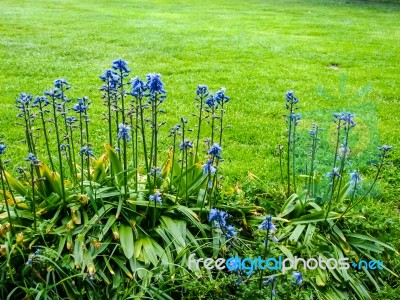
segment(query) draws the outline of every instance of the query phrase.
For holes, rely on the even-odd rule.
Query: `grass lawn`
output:
[[[242,180],[248,170],[267,179],[277,180],[276,170],[277,162],[271,155],[278,143],[283,143],[285,133],[284,112],[284,95],[287,90],[294,90],[301,103],[301,112],[306,116],[301,129],[306,130],[311,121],[308,117],[318,115],[314,122],[330,122],[332,112],[344,109],[353,110],[369,107],[356,116],[360,122],[376,124],[378,128],[370,128],[375,136],[379,135],[380,142],[400,146],[400,119],[396,117],[400,110],[398,91],[399,74],[400,2],[348,1],[283,1],[279,4],[274,1],[140,1],[117,1],[112,5],[107,1],[5,1],[1,2],[0,18],[1,38],[0,58],[3,62],[0,74],[0,88],[2,138],[14,147],[24,149],[23,143],[13,144],[23,138],[23,131],[13,126],[16,122],[14,100],[22,92],[31,92],[34,96],[51,87],[54,79],[65,77],[73,87],[68,96],[72,98],[88,95],[94,103],[92,110],[93,129],[101,142],[106,139],[105,129],[101,127],[100,112],[105,110],[101,105],[98,76],[117,58],[121,57],[129,62],[133,74],[141,77],[150,72],[161,73],[168,93],[165,107],[168,112],[166,118],[168,128],[174,126],[180,116],[189,116],[194,110],[194,94],[197,83],[207,84],[213,92],[225,86],[230,99],[226,120],[233,127],[226,130],[224,150],[226,160],[224,173],[231,181]],[[22,154],[14,163],[21,164]],[[97,153],[103,151],[99,142]]]
[[[392,167],[385,169],[380,187],[373,190],[373,196],[357,207],[367,219],[357,224],[363,231],[399,248],[400,236],[394,236],[399,225],[400,153],[400,102],[398,85],[400,81],[400,1],[302,0],[275,1],[269,0],[237,1],[207,0],[203,1],[129,0],[103,1],[1,0],[0,5],[0,58],[2,62],[0,74],[0,143],[6,143],[9,149],[6,157],[13,159],[6,169],[16,171],[17,167],[27,164],[24,160],[27,155],[23,128],[18,126],[17,110],[14,99],[23,92],[39,95],[52,88],[54,79],[66,78],[72,86],[67,95],[74,101],[79,97],[88,96],[93,103],[90,109],[91,125],[91,137],[95,140],[94,151],[97,158],[104,150],[101,145],[107,141],[107,127],[101,117],[106,108],[102,105],[99,76],[111,66],[111,62],[120,57],[129,62],[132,77],[138,76],[144,79],[146,74],[153,72],[161,73],[168,97],[162,107],[168,112],[160,117],[167,124],[162,130],[161,150],[166,151],[173,141],[168,137],[169,131],[183,116],[189,118],[189,127],[195,128],[196,123],[191,113],[195,112],[195,92],[198,84],[207,84],[212,92],[226,86],[226,94],[232,99],[227,105],[225,122],[231,126],[224,131],[222,172],[230,186],[237,182],[245,183],[248,171],[256,174],[264,181],[263,191],[268,191],[270,184],[276,186],[280,182],[279,159],[275,154],[277,143],[286,144],[285,109],[285,93],[291,89],[300,100],[300,112],[303,117],[298,129],[298,162],[304,162],[310,147],[308,132],[312,123],[318,123],[322,128],[321,147],[317,155],[319,173],[325,175],[332,165],[335,126],[331,118],[334,112],[348,111],[354,113],[357,125],[350,134],[351,164],[346,171],[359,169],[363,178],[373,178],[374,174],[368,166],[376,160],[377,146],[385,144],[394,146],[391,159]],[[395,272],[400,273],[399,260],[398,256],[386,260]],[[388,283],[397,295],[396,279],[393,275]],[[306,166],[298,164],[298,172],[304,173]],[[44,147],[37,158],[46,157]],[[194,131],[190,139],[195,140]]]

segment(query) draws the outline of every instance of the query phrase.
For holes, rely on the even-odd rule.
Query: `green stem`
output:
[[[287,197],[291,196],[290,195],[290,185],[291,187],[290,180],[290,165],[291,141],[292,143],[291,138],[292,122],[293,104],[291,104],[290,107],[290,112],[288,118],[289,122],[288,133],[287,152]]]
[[[264,244],[264,251],[263,255],[264,259],[266,259],[268,251],[268,244],[269,246],[268,240],[270,231],[269,224],[268,224],[266,236]],[[261,270],[259,285],[259,290],[261,290],[262,286],[263,277],[264,273],[265,270]]]
[[[57,142],[57,146],[59,163],[59,169],[61,182],[62,194],[63,201],[63,205],[66,206],[66,199],[65,192],[64,179],[63,168],[62,159],[62,155],[60,147],[60,141],[58,123],[57,119],[56,106],[56,100],[53,96],[52,98],[53,102],[53,110],[55,129]]]
[[[83,126],[82,113],[79,113],[80,118],[80,142],[81,150],[80,148],[81,158],[81,194],[83,194],[84,190],[84,184],[83,186],[84,178],[84,170],[83,172],[84,166],[84,156],[83,158],[84,153],[82,153],[82,149],[84,144],[83,139]]]
[[[44,119],[44,114],[42,104],[42,102],[39,102],[39,105],[41,118],[44,134],[46,144],[47,154],[48,152],[49,161],[53,172],[54,170],[55,172],[54,164],[53,162],[51,153],[49,143],[46,126],[46,123]]]
[[[4,180],[6,177],[3,166],[2,160],[0,158],[0,164],[1,174],[0,174],[2,186],[3,191],[3,195],[6,207],[8,217],[10,224],[10,228],[12,235],[14,235],[14,231],[13,222],[11,216],[9,207],[7,199],[5,187]],[[14,210],[15,211],[16,209],[16,204]],[[4,175],[4,179],[3,177]]]
[[[34,171],[32,163],[31,164],[31,172],[32,190],[32,206],[33,210],[34,224],[34,230],[37,231],[37,223],[36,218],[37,220],[36,212],[36,208],[35,193],[35,189],[34,185],[35,181],[34,175]]]

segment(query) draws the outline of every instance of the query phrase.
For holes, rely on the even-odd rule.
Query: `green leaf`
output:
[[[130,259],[134,254],[134,244],[133,231],[131,226],[129,225],[121,224],[119,228],[120,241],[123,252],[127,259]]]
[[[107,153],[111,164],[111,166],[117,179],[118,186],[120,187],[122,186],[124,181],[123,180],[124,178],[122,165],[120,161],[117,153],[111,145],[106,144],[105,147]]]
[[[293,232],[292,233],[289,238],[289,242],[295,242],[295,243],[297,242],[299,238],[306,226],[307,225],[297,225]]]

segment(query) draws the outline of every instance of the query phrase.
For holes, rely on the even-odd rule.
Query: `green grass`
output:
[[[379,134],[380,142],[400,147],[400,120],[397,116],[400,111],[399,91],[397,87],[400,77],[398,70],[400,57],[398,53],[400,34],[400,2],[346,1],[231,1],[117,1],[112,4],[108,1],[15,1],[3,0],[0,5],[0,57],[3,65],[0,74],[1,127],[2,139],[14,148],[13,166],[21,165],[26,145],[17,142],[23,138],[23,130],[14,126],[17,121],[14,100],[20,92],[29,92],[35,95],[51,88],[54,79],[65,77],[74,88],[68,94],[73,98],[89,95],[93,102],[92,116],[94,136],[98,136],[97,153],[101,151],[101,143],[106,142],[106,130],[101,124],[100,115],[103,110],[100,99],[98,76],[119,56],[130,62],[133,74],[141,77],[150,72],[161,73],[168,92],[166,103],[168,127],[172,127],[180,116],[189,116],[194,109],[194,92],[198,83],[207,84],[214,92],[224,85],[230,98],[226,121],[233,126],[227,130],[224,148],[224,173],[231,182],[244,179],[248,170],[270,180],[277,181],[277,159],[271,155],[277,143],[283,143],[285,133],[284,112],[284,95],[287,90],[294,90],[301,101],[301,111],[310,116],[318,115],[317,122],[330,122],[332,111],[344,109],[348,106],[361,108],[366,104],[373,109],[372,116],[379,129],[371,128],[373,136]],[[340,82],[343,75],[347,76],[345,99],[341,99]],[[363,96],[356,96],[366,85],[373,88]],[[362,115],[357,115],[358,121],[368,124],[371,120]],[[301,129],[306,130],[311,121],[306,119]],[[332,98],[321,95],[321,89]]]

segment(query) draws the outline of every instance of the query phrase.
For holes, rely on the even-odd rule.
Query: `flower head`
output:
[[[209,222],[216,221],[218,222],[220,226],[226,226],[226,220],[229,216],[230,215],[226,212],[218,210],[219,209],[211,209],[210,211],[209,218]]]
[[[258,230],[259,229],[265,230],[271,232],[276,232],[276,230],[277,230],[275,226],[272,222],[272,217],[269,215],[267,215],[265,220],[258,226]]]
[[[350,148],[346,145],[345,141],[343,144],[342,142],[342,146],[339,150],[339,156],[341,157],[345,157],[347,158],[350,153]]]
[[[150,173],[148,173],[152,176],[156,175],[159,176],[161,175],[161,170],[163,170],[159,167],[154,167],[150,169]]]
[[[386,152],[390,151],[393,147],[393,146],[384,145],[380,147],[378,147],[378,149],[383,151]]]
[[[71,109],[76,112],[80,114],[85,114],[90,103],[88,100],[88,97],[84,97],[82,98],[78,98],[78,103],[74,105]]]
[[[113,61],[112,64],[112,68],[117,71],[118,71],[125,76],[126,74],[126,77],[131,70],[127,68],[128,63],[120,58],[118,59]]]
[[[161,102],[165,101],[166,95],[165,97],[166,92],[164,89],[164,85],[160,78],[162,78],[160,74],[151,73],[146,76],[147,80],[146,87],[149,92],[148,96],[150,96],[150,101],[153,102],[157,100]]]
[[[293,282],[292,283],[299,286],[302,285],[303,281],[303,277],[301,273],[300,272],[296,272],[294,271],[293,270],[292,275],[295,281]]]
[[[214,96],[214,100],[219,104],[227,103],[230,99],[230,98],[225,95],[225,88],[221,88],[220,90],[216,92]]]
[[[28,111],[29,110],[29,106],[32,100],[33,99],[31,94],[21,93],[19,97],[19,98],[16,99],[16,107],[22,112]]]
[[[80,153],[82,155],[86,155],[86,157],[90,157],[90,156],[94,157],[94,156],[93,152],[92,147],[85,146],[81,148]]]
[[[210,159],[203,165],[202,166],[203,170],[203,174],[206,175],[211,175],[215,174],[215,173],[217,169],[212,165],[214,160]]]
[[[37,107],[39,106],[43,107],[49,105],[50,103],[46,96],[36,96],[35,99],[32,104],[32,107]]]
[[[6,146],[5,144],[0,144],[0,155],[1,155],[5,152]]]
[[[162,205],[162,198],[160,192],[156,191],[158,192],[156,192],[152,195],[149,196],[149,201],[151,201],[155,203],[155,204],[158,203],[161,205]]]
[[[224,227],[223,226],[223,231],[224,235],[228,238],[231,238],[237,236],[237,232],[235,231],[235,227],[231,225],[229,225]]]
[[[355,172],[350,173],[350,184],[353,185],[354,185],[360,182],[361,180],[362,182],[362,179],[358,172],[357,171],[353,171]]]
[[[221,159],[221,155],[222,147],[218,145],[220,144],[214,143],[214,146],[213,144],[208,152],[209,155],[216,157],[216,158]]]
[[[182,142],[181,142],[179,146],[180,151],[181,150],[193,148],[193,146],[191,142],[192,141],[186,140]]]
[[[206,99],[205,103],[211,108],[215,106],[216,104],[216,100],[215,100],[213,95],[210,95],[210,97]]]
[[[125,141],[130,141],[131,138],[129,134],[131,129],[131,127],[123,124],[124,123],[120,123],[119,125],[118,140],[123,139]]]
[[[58,79],[54,81],[54,87],[58,89],[63,89],[61,88],[69,89],[70,87],[69,83],[65,80],[67,79]]]
[[[263,287],[264,286],[268,284],[272,283],[276,281],[276,275],[272,275],[274,276],[270,277],[266,280],[262,282]]]
[[[289,108],[289,104],[293,105],[298,103],[300,101],[294,96],[294,92],[292,91],[288,91],[286,94],[286,102],[287,102],[286,106],[287,110]]]
[[[35,165],[39,163],[40,162],[33,153],[28,153],[28,157],[25,160],[30,162],[32,165]]]
[[[354,117],[354,115],[350,113],[344,112],[341,113],[334,113],[333,115],[335,118],[334,122],[340,121],[338,122],[343,121],[344,124],[347,125],[348,128],[354,127],[356,124],[353,119]]]
[[[206,96],[208,93],[208,87],[205,85],[201,85],[199,84],[196,91],[196,94],[201,97]]]
[[[335,169],[334,167],[331,173],[330,171],[327,175],[328,178],[333,178],[338,177],[336,178],[341,178],[341,176],[339,172],[340,168],[339,167],[335,167]]]
[[[113,71],[109,69],[108,68],[100,77],[100,78],[103,82],[107,83],[107,85],[103,85],[100,89],[101,90],[115,91],[117,88],[119,84],[119,81],[120,77]]]
[[[76,122],[77,122],[77,118],[73,116],[68,116],[67,118],[66,116],[66,120],[65,118],[67,124],[70,126]]]
[[[140,97],[147,88],[146,84],[140,79],[137,77],[131,80],[131,82],[132,90],[131,95],[135,97]]]

